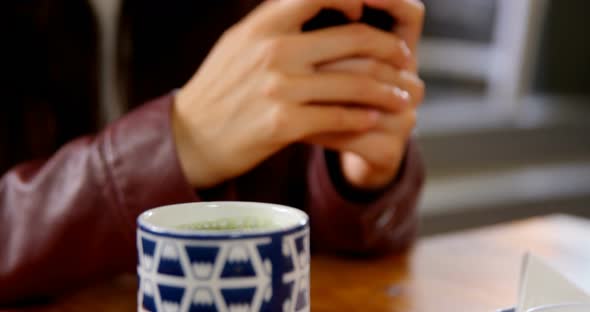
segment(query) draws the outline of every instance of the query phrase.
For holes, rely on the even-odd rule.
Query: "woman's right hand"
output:
[[[181,165],[191,184],[197,188],[212,187],[228,179],[241,175],[284,147],[308,137],[323,133],[346,133],[367,131],[378,124],[382,111],[397,112],[407,105],[408,99],[388,85],[366,76],[349,73],[322,72],[315,70],[319,65],[351,57],[370,57],[402,69],[411,63],[410,49],[397,36],[360,24],[354,24],[304,33],[300,31],[302,24],[314,16],[323,8],[333,8],[342,11],[354,21],[361,17],[363,0],[281,0],[265,2],[224,34],[196,74],[176,95],[172,121],[175,140]],[[353,103],[353,106],[311,104],[313,103]]]

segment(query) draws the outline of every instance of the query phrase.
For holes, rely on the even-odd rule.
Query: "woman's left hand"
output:
[[[392,86],[392,92],[402,93],[409,97],[411,104],[399,111],[393,112],[382,112],[379,121],[378,127],[365,133],[349,134],[324,134],[309,138],[307,142],[318,144],[330,149],[340,151],[340,162],[342,172],[348,183],[360,189],[379,189],[390,183],[397,174],[405,152],[408,140],[411,135],[416,123],[416,110],[424,95],[424,84],[415,73],[408,71],[398,71],[391,66],[371,59],[350,59],[322,66],[320,70],[350,72],[367,75]]]
[[[416,123],[417,115],[416,111],[417,107],[423,100],[425,89],[423,81],[417,76],[417,65],[411,66],[411,70],[399,70],[388,64],[377,60],[364,58],[344,60],[330,64],[323,65],[318,69],[324,71],[332,71],[351,72],[370,76],[374,79],[390,84],[393,92],[401,93],[410,98],[411,105],[400,111],[394,112],[382,112],[379,127],[367,133],[350,135],[342,134],[329,134],[316,136],[306,141],[321,145],[331,149],[340,151],[340,165],[343,175],[349,184],[360,189],[372,190],[384,187],[392,181],[397,175],[406,150],[407,144]],[[368,5],[388,11],[397,21],[393,34],[405,41],[414,54],[421,34],[424,14],[424,6],[419,0],[364,0]]]

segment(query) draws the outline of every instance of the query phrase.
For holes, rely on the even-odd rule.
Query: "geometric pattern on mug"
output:
[[[138,231],[138,242],[141,242],[138,272],[140,279],[140,301],[144,309],[162,311],[258,311],[264,309],[272,297],[271,277],[272,273],[272,264],[268,255],[271,238],[259,238],[222,241],[200,241],[177,239],[169,239]],[[309,252],[295,249],[294,235],[288,251],[294,250],[292,261],[296,262],[296,254]],[[207,282],[211,287],[205,284],[191,288],[186,285],[187,280]],[[299,266],[295,265],[291,275],[299,274]],[[295,306],[286,306],[288,311],[294,311]]]
[[[283,237],[282,248],[282,252],[284,259],[284,263],[292,268],[283,275],[283,283],[289,286],[290,294],[283,302],[283,311],[309,311],[310,307],[309,296],[309,282],[310,260],[309,239],[309,232],[306,228],[306,230],[287,235]]]
[[[139,243],[138,246],[141,246],[141,251],[139,251],[141,256],[140,261],[141,266],[147,271],[151,271],[153,268],[153,261],[155,253],[156,244],[156,240],[152,240],[147,238],[138,236]]]

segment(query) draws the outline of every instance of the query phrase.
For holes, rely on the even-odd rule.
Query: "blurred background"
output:
[[[569,213],[590,217],[590,36],[586,33],[590,27],[590,2],[583,0],[425,0],[427,13],[424,38],[421,49],[422,74],[427,83],[427,98],[421,109],[418,137],[426,159],[429,174],[421,206],[424,235],[472,227],[548,213]]]
[[[427,98],[421,108],[417,137],[428,167],[428,179],[420,209],[423,221],[423,235],[468,228],[537,215],[558,212],[590,216],[590,44],[590,17],[590,0],[425,0],[427,11],[424,39],[421,45],[421,73],[427,84]],[[0,12],[0,19],[8,25],[4,27],[7,57],[0,59],[6,81],[3,95],[6,102],[18,102],[24,105],[0,105],[0,142],[13,149],[14,159],[0,152],[0,169],[5,169],[17,162],[21,154],[45,156],[72,138],[71,134],[91,132],[143,102],[166,93],[187,81],[222,32],[257,4],[258,0],[170,1],[175,5],[163,5],[161,0],[29,0],[7,2],[9,9]],[[21,137],[2,130],[4,126],[15,122],[5,110],[21,109],[28,122],[22,126]],[[55,102],[64,107],[54,119],[48,121],[30,112],[51,110]],[[47,138],[28,137],[27,127],[46,127]],[[22,138],[34,143],[32,152],[22,145]],[[74,123],[64,123],[73,114],[77,117]],[[93,119],[97,110],[101,120]],[[88,109],[78,103],[89,103]]]

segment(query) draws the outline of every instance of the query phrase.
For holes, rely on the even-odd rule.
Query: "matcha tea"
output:
[[[244,231],[267,230],[279,229],[280,227],[268,219],[264,219],[253,217],[243,217],[237,218],[228,218],[206,221],[201,221],[184,224],[177,226],[178,229],[186,230],[209,231]]]

